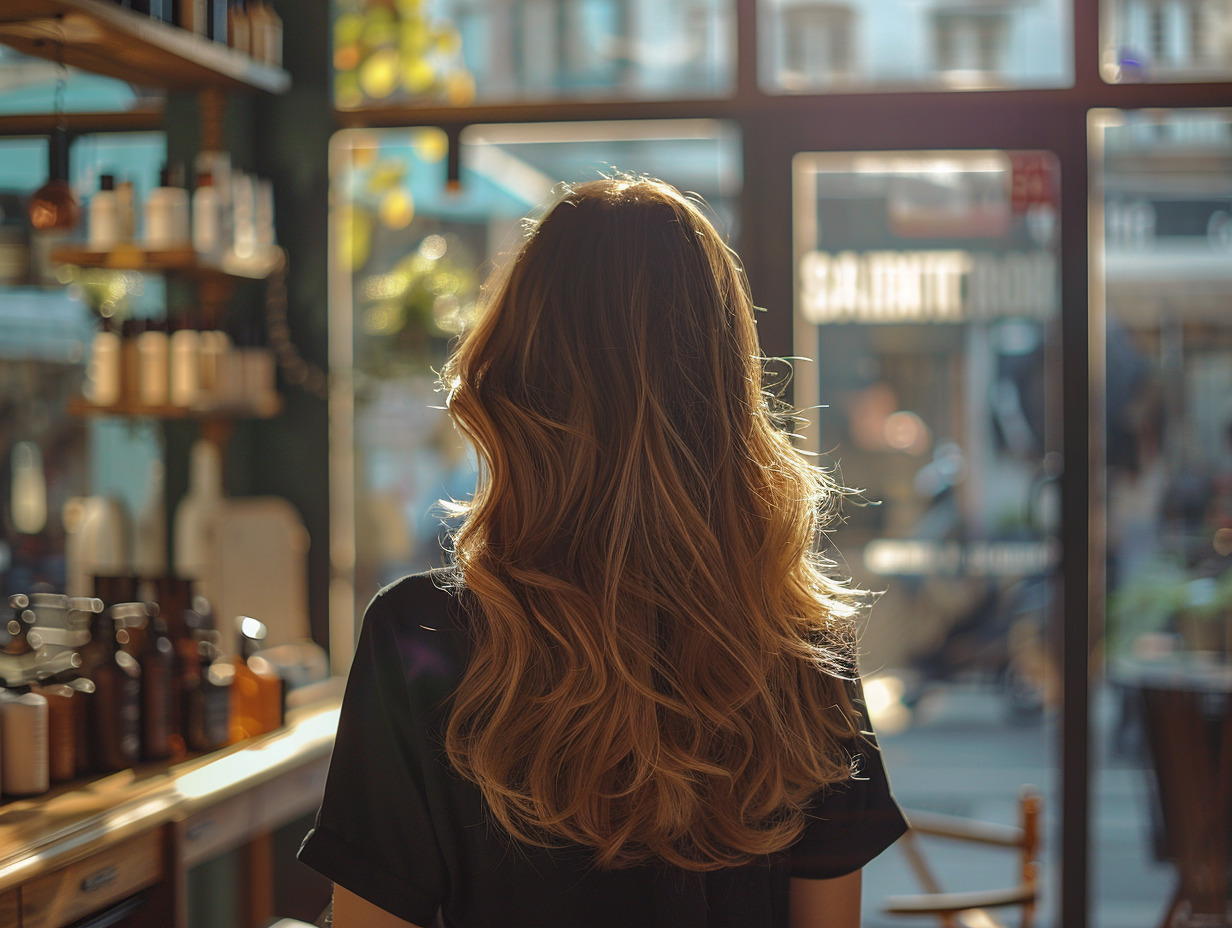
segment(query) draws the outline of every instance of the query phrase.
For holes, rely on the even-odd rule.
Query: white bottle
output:
[[[169,401],[169,339],[164,325],[152,321],[146,329],[136,336],[138,361],[138,397],[141,404],[148,407],[166,406]]]
[[[210,172],[199,175],[197,186],[192,199],[192,244],[195,251],[204,258],[214,261],[220,260],[224,245],[222,215],[222,202]]]
[[[136,240],[136,201],[134,187],[131,181],[126,181],[117,182],[115,189],[117,202],[118,222],[118,242],[132,242]]]
[[[199,331],[188,327],[175,330],[170,337],[170,401],[172,405],[183,408],[194,408],[200,403],[200,346]]]
[[[199,334],[199,382],[200,396],[198,405],[208,409],[231,405],[235,400],[237,376],[235,372],[234,351],[230,337],[224,330],[203,330]]]
[[[150,464],[146,498],[134,521],[134,534],[132,571],[140,577],[159,577],[165,574],[167,565],[166,550],[165,468],[161,460],[155,459]]]
[[[268,258],[274,247],[276,239],[275,230],[273,185],[269,179],[259,179],[256,186],[256,205],[255,212],[257,248],[259,254],[264,258]]]
[[[144,231],[146,247],[153,250],[168,250],[189,247],[191,243],[190,213],[188,192],[183,187],[173,184],[170,170],[165,166],[160,173],[160,186],[151,191],[146,201],[144,211]]]
[[[109,251],[120,241],[121,229],[120,202],[115,190],[114,175],[104,173],[100,178],[100,189],[90,198],[88,216],[88,244],[90,249],[96,251]]]
[[[94,405],[103,406],[113,406],[119,401],[121,394],[121,353],[122,347],[120,335],[113,330],[109,322],[104,319],[103,328],[93,337],[84,390],[85,398]]]
[[[208,598],[217,592],[208,588],[213,572],[213,528],[223,501],[220,449],[212,442],[200,439],[192,447],[189,472],[189,490],[177,505],[174,529],[174,563],[176,576],[198,581],[198,593]]]
[[[256,194],[254,179],[249,175],[241,171],[233,172],[231,187],[232,236],[231,249],[240,261],[252,261],[257,249]]]
[[[5,793],[12,796],[33,796],[48,792],[49,786],[48,705],[45,697],[31,692],[19,694],[12,693],[0,703],[0,727],[2,731],[3,748],[0,759],[3,769],[0,779]]]

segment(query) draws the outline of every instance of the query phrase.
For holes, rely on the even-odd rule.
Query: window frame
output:
[[[452,176],[457,177],[457,139],[464,126],[477,123],[544,122],[671,118],[715,118],[740,126],[744,156],[744,180],[741,198],[742,257],[759,304],[772,308],[758,320],[763,348],[770,355],[791,355],[793,335],[792,157],[799,152],[953,149],[1047,150],[1056,154],[1060,167],[1060,312],[1063,474],[1060,479],[1062,513],[1060,575],[1062,594],[1053,634],[1062,651],[1062,710],[1058,747],[1060,762],[1060,883],[1054,923],[1086,928],[1091,910],[1091,693],[1089,669],[1102,625],[1104,589],[1102,390],[1104,374],[1101,281],[1089,280],[1089,249],[1097,231],[1088,226],[1095,153],[1088,115],[1095,110],[1226,108],[1232,96],[1232,80],[1111,84],[1101,78],[1101,0],[1073,0],[1071,86],[1042,89],[944,90],[926,89],[882,91],[874,87],[854,92],[768,93],[758,85],[758,0],[735,0],[736,74],[735,93],[725,98],[526,102],[466,106],[395,105],[334,112],[339,127],[438,126],[450,136]]]

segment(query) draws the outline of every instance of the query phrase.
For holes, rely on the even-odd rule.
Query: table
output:
[[[1113,677],[1139,693],[1157,791],[1156,795],[1162,822],[1162,856],[1175,862],[1178,873],[1178,885],[1160,928],[1232,926],[1229,889],[1232,885],[1232,665],[1194,655],[1178,655],[1168,660],[1123,662],[1114,667]]]

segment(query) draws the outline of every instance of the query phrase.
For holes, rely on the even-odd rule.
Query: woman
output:
[[[300,858],[336,882],[334,927],[427,925],[439,916],[449,926],[858,925],[861,867],[905,830],[858,702],[851,627],[859,597],[827,575],[812,549],[818,522],[840,490],[794,449],[765,393],[748,287],[734,256],[696,206],[665,183],[619,176],[572,187],[529,231],[521,250],[486,289],[484,308],[442,372],[450,415],[483,461],[481,481],[454,539],[455,568],[407,578],[378,593],[366,614],[345,699],[324,803]]]

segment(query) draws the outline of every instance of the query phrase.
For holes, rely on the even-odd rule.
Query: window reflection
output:
[[[1018,787],[1032,782],[1048,793],[1055,779],[1050,730],[1059,696],[1048,633],[1057,555],[1058,410],[1055,328],[1058,312],[1058,179],[1055,159],[1047,152],[939,151],[796,155],[793,184],[796,242],[795,403],[808,414],[802,442],[861,495],[845,502],[834,548],[859,585],[884,592],[873,608],[861,641],[863,670],[870,675],[870,709],[895,776],[896,793],[907,806],[1010,822]],[[889,854],[869,880],[894,882],[901,862]],[[1002,878],[990,868],[988,886]]]
[[[768,89],[786,92],[810,92],[901,85],[963,89],[1054,86],[1069,83],[1071,72],[1069,60],[1070,7],[1055,0],[927,0],[921,3],[904,0],[854,0],[761,0],[761,26],[765,37],[762,52],[762,82]]]
[[[1232,73],[1232,4],[1224,0],[1106,0],[1103,4],[1103,76],[1108,82],[1214,80],[1226,80]]]
[[[336,15],[334,26],[335,103],[341,110],[413,100],[465,105],[473,101],[619,97],[632,99],[723,95],[730,91],[735,77],[731,3],[726,0],[671,0],[667,2],[612,0],[437,0],[427,3],[380,0],[334,0]]]
[[[1200,813],[1186,817],[1166,796],[1213,796],[1205,783],[1229,783],[1232,683],[1232,323],[1232,112],[1154,111],[1096,113],[1097,180],[1102,190],[1102,265],[1092,269],[1104,295],[1104,430],[1107,604],[1102,649],[1106,659],[1106,685],[1099,690],[1095,717],[1099,767],[1094,821],[1100,834],[1122,838],[1095,843],[1099,924],[1157,925],[1175,893],[1181,910],[1218,922],[1226,911],[1226,887],[1215,902],[1194,891],[1191,848],[1200,848],[1208,873],[1223,873],[1227,859],[1227,824]],[[1134,910],[1121,897],[1118,876],[1128,867],[1141,876]],[[1160,736],[1188,725],[1199,735],[1177,747]],[[1197,713],[1183,711],[1187,698]]]

